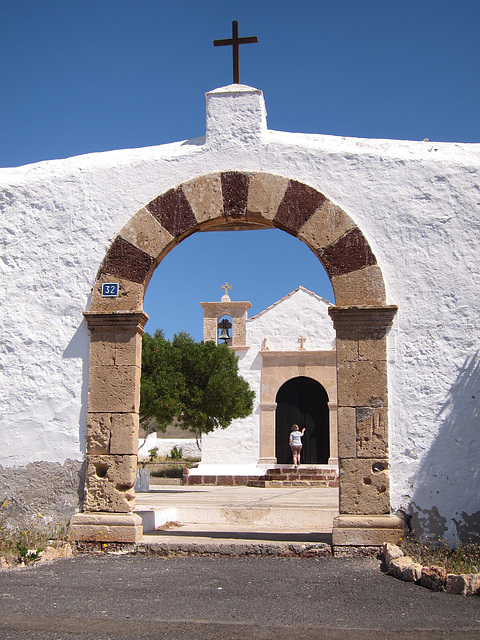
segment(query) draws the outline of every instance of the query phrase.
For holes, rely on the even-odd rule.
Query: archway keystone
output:
[[[72,518],[71,533],[75,539],[137,541],[142,536],[139,518],[133,512],[135,508],[133,485],[136,465],[141,357],[141,336],[147,317],[143,310],[143,297],[153,272],[168,252],[191,233],[216,229],[279,228],[303,241],[319,258],[332,282],[336,303],[331,312],[337,333],[338,437],[340,465],[340,516],[334,521],[333,544],[376,544],[398,539],[404,524],[390,513],[388,462],[388,411],[386,353],[386,336],[397,308],[387,305],[382,274],[366,238],[345,211],[308,184],[271,174],[228,171],[197,177],[159,195],[137,212],[122,229],[111,245],[99,270],[93,293],[90,311],[85,313],[91,334],[87,440],[87,476],[84,512]],[[119,283],[119,295],[115,298],[101,297],[101,284],[113,280]]]

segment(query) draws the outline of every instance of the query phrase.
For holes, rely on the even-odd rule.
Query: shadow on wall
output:
[[[413,533],[424,538],[444,538],[451,542],[467,542],[480,539],[480,360],[478,350],[473,356],[467,358],[441,409],[436,416],[443,421],[438,434],[423,462],[420,471],[413,479],[415,488],[409,509]]]
[[[86,432],[87,414],[88,392],[89,358],[89,338],[86,320],[83,319],[63,353],[63,358],[68,358],[81,359],[82,363],[82,380],[80,394],[80,398],[81,406],[79,418],[79,442],[80,450],[85,456],[86,452]]]

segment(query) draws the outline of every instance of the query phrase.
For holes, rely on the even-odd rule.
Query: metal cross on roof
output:
[[[225,282],[225,286],[224,284],[221,288],[225,290],[224,296],[227,296],[228,298],[228,291],[232,289],[228,282]]]
[[[259,42],[257,36],[238,38],[238,21],[232,21],[232,38],[228,39],[214,40],[214,46],[233,46],[233,84],[239,84],[239,44],[255,43]]]

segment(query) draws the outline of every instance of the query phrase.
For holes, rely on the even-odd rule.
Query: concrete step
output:
[[[256,548],[254,552],[259,553],[258,547],[265,547],[266,553],[270,554],[279,545],[287,545],[287,549],[291,552],[293,545],[301,545],[300,555],[305,552],[304,545],[310,550],[313,545],[317,547],[326,547],[327,555],[331,554],[331,532],[320,532],[309,529],[303,530],[298,529],[293,531],[275,528],[262,528],[247,526],[225,525],[221,527],[207,524],[183,524],[179,526],[172,526],[165,529],[144,532],[143,542],[148,544],[174,546],[174,549],[179,549],[188,552],[198,547],[202,551],[206,545],[211,545],[210,552],[218,553],[223,551],[229,554],[239,555],[243,547],[246,553],[253,544]]]
[[[163,487],[147,493],[137,494],[137,513],[141,516],[145,532],[155,531],[167,523],[172,522],[179,523],[183,528],[193,525],[208,526],[221,532],[226,527],[254,528],[258,531],[275,529],[293,532],[297,531],[326,532],[331,533],[334,518],[338,515],[338,491],[330,488],[284,488],[284,491],[241,487],[232,488],[208,487],[189,488]]]
[[[321,507],[313,508],[304,508],[281,506],[277,507],[269,506],[261,507],[221,506],[208,505],[195,507],[191,506],[182,506],[139,510],[135,512],[142,517],[142,522],[145,532],[156,530],[169,522],[177,522],[183,525],[209,525],[214,527],[233,526],[240,527],[244,526],[271,529],[284,529],[290,531],[300,530],[331,531],[334,517],[339,514],[336,508]]]

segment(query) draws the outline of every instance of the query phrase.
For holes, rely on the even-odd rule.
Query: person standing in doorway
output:
[[[297,469],[300,464],[300,459],[302,447],[302,439],[301,439],[305,432],[305,428],[300,432],[298,425],[294,424],[292,427],[292,430],[289,437],[289,444],[292,451],[294,468]]]

